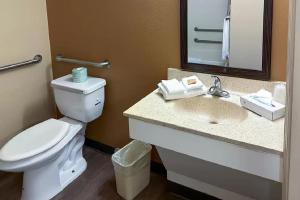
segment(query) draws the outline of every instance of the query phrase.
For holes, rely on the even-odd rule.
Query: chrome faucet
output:
[[[219,77],[217,76],[212,76],[213,79],[214,77],[214,81],[213,86],[210,87],[208,91],[208,95],[209,94],[213,96],[222,97],[230,97],[230,96],[229,92],[226,91],[222,89],[221,81]]]

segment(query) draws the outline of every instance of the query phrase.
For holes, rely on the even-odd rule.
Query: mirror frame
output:
[[[262,71],[243,69],[228,67],[223,67],[211,65],[201,64],[188,63],[188,58],[187,37],[188,33],[187,32],[187,15],[187,4],[188,0],[180,0],[180,15],[181,53],[181,68],[186,71],[190,71],[203,73],[216,74],[221,75],[238,77],[251,79],[262,80],[270,80],[271,72],[271,52],[272,38],[273,4],[273,0],[264,0],[264,8],[263,31],[263,38],[262,67]]]

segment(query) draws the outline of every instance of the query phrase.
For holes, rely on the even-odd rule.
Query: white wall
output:
[[[51,61],[46,8],[46,0],[28,0],[24,1],[16,0],[1,0],[0,13],[0,66],[27,60],[32,59],[34,55],[39,54],[43,55],[43,60],[40,64],[8,71],[0,72],[0,146],[18,132],[36,123],[44,120],[52,116],[54,108],[49,87],[49,83],[52,77],[51,66]]]

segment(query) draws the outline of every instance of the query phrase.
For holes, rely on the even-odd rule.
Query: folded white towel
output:
[[[181,94],[183,93],[185,89],[182,84],[183,83],[180,83],[177,79],[173,79],[171,80],[162,80],[162,86],[165,87],[166,90],[168,94]]]
[[[194,75],[195,76],[186,77],[182,79],[182,83],[183,85],[186,89],[186,90],[190,91],[191,90],[201,90],[204,85],[199,79],[198,77]]]
[[[226,61],[228,60],[230,55],[228,54],[230,54],[229,50],[230,36],[230,19],[229,17],[225,17],[224,21],[223,32],[222,53],[222,59]]]
[[[272,93],[264,89],[262,89],[257,92],[250,95],[250,98],[254,99],[266,105],[273,106],[272,99]]]
[[[163,96],[165,100],[172,100],[184,98],[184,92],[182,93],[169,94],[166,89],[162,84],[163,83],[159,83],[158,85],[159,89],[159,94],[160,92]]]
[[[165,100],[173,100],[177,99],[188,98],[197,96],[206,94],[207,93],[207,89],[204,85],[202,88],[203,89],[185,91],[184,93],[170,94],[167,92],[165,88],[162,84],[163,83],[159,83],[158,85],[159,89],[158,90],[163,96]]]

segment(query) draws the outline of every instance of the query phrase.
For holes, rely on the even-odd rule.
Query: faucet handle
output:
[[[221,88],[221,81],[219,77],[215,75],[210,76],[213,78],[214,78],[214,86]]]

